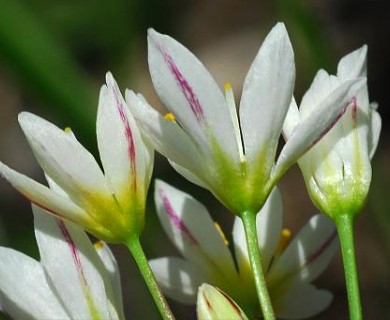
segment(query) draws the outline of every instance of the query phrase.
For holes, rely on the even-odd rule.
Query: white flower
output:
[[[353,99],[346,113],[336,125],[307,153],[298,161],[312,200],[321,211],[331,216],[348,213],[354,215],[360,211],[365,202],[371,180],[371,166],[370,161],[377,147],[381,126],[381,120],[375,105],[369,103],[367,86],[364,86]],[[353,78],[366,76],[366,65],[367,45],[343,57],[338,64],[337,76],[328,75],[324,70],[318,71],[313,83],[302,99],[299,110],[295,102],[291,104],[284,126],[284,134],[287,140],[294,137],[294,130],[299,130],[299,123],[303,121],[315,110],[317,101],[320,101],[343,82]]]
[[[223,319],[236,320],[246,320],[248,319],[245,314],[237,304],[225,293],[219,289],[207,284],[202,284],[199,288],[197,298],[197,320],[219,320]]]
[[[165,257],[151,260],[150,264],[162,289],[167,296],[184,303],[195,303],[197,288],[204,282],[222,289],[239,304],[250,318],[258,317],[261,313],[250,267],[243,226],[240,219],[236,218],[233,230],[233,247],[235,252],[236,264],[226,244],[226,239],[218,226],[212,220],[205,207],[189,195],[178,190],[158,180],[155,189],[155,199],[158,215],[165,231],[183,257]],[[257,218],[257,226],[259,243],[266,280],[274,309],[277,316],[284,319],[302,319],[318,313],[328,306],[332,298],[329,292],[315,288],[311,283],[326,268],[337,249],[338,239],[332,222],[323,215],[315,215],[290,243],[288,230],[282,230],[282,218],[283,212],[281,194],[275,188]]]
[[[169,36],[162,35],[153,30],[149,30],[148,41],[149,66],[154,86],[163,103],[170,112],[165,118],[147,104],[144,98],[130,91],[126,91],[126,99],[140,126],[151,139],[156,149],[169,159],[174,168],[189,180],[207,188],[234,213],[240,215],[244,210],[254,212],[259,211],[273,187],[287,169],[326,132],[343,111],[360,86],[365,82],[361,79],[347,80],[321,100],[316,102],[315,111],[297,129],[284,147],[275,165],[277,146],[286,114],[292,98],[295,78],[294,54],[284,24],[278,23],[266,37],[249,71],[244,83],[238,116],[230,84],[225,86],[225,96],[204,66],[191,52]]]
[[[11,169],[0,162],[0,174],[33,203],[45,209],[56,216],[78,224],[97,237],[109,242],[123,242],[134,236],[138,236],[144,227],[144,211],[147,191],[150,181],[153,164],[153,151],[144,142],[133,118],[128,109],[115,81],[110,73],[107,73],[107,84],[101,87],[97,119],[97,136],[99,151],[104,173],[94,158],[76,139],[72,132],[62,130],[49,122],[30,113],[22,112],[19,116],[19,122],[38,161],[47,176],[53,180],[62,190],[53,190]]]
[[[108,247],[103,242],[99,242],[93,246],[85,233],[76,226],[53,217],[43,210],[33,205],[35,232],[41,260],[37,261],[22,253],[9,248],[0,247],[0,307],[1,311],[8,314],[14,319],[56,319],[60,320],[71,319],[89,319],[93,320],[124,319],[119,273],[115,259]]]

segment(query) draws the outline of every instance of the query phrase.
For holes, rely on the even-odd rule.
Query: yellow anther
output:
[[[72,129],[70,127],[66,127],[65,129],[64,127],[64,131],[67,133],[73,133]]]
[[[228,246],[229,244],[229,243],[219,224],[216,222],[214,222],[214,225],[216,229],[220,235],[225,245]]]
[[[292,235],[291,231],[288,229],[283,229],[281,233],[280,239],[276,250],[275,255],[278,255],[282,253],[285,249],[289,243],[291,239]]]
[[[227,91],[232,90],[232,85],[229,83],[225,83],[224,86],[224,90]]]
[[[102,241],[98,241],[94,243],[94,245],[95,249],[96,249],[98,250],[103,248],[104,246],[104,242]]]
[[[166,114],[165,114],[164,118],[169,121],[176,121],[176,118],[173,113],[168,113]]]

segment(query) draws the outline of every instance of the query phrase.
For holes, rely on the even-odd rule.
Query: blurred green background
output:
[[[390,217],[388,213],[390,183],[389,150],[387,120],[390,114],[387,104],[390,64],[390,4],[386,1],[361,1],[345,0],[315,1],[291,0],[257,1],[217,0],[213,1],[145,0],[78,1],[42,0],[0,0],[0,159],[20,171],[42,182],[43,176],[17,124],[17,114],[23,110],[33,112],[52,121],[61,127],[70,126],[81,142],[96,155],[95,121],[99,88],[103,84],[105,73],[109,70],[113,73],[123,92],[126,87],[141,92],[155,107],[162,107],[153,91],[147,68],[146,43],[146,29],[150,27],[173,36],[193,51],[208,67],[221,86],[226,82],[232,83],[238,99],[245,74],[265,35],[277,21],[285,21],[295,50],[297,73],[295,96],[299,101],[318,68],[323,68],[335,73],[338,59],[367,42],[369,49],[368,63],[370,99],[378,102],[384,125],[381,141],[373,165],[372,192],[366,209],[357,222],[357,253],[361,278],[363,304],[365,319],[390,319],[390,275]],[[0,181],[0,243],[38,258],[29,203],[2,181]],[[126,315],[130,319],[159,319],[151,300],[130,256],[124,247],[112,246],[121,268]],[[294,167],[280,183],[285,203],[285,225],[296,232],[315,211],[307,195],[299,171]],[[187,191],[206,204],[229,238],[233,218],[204,190],[198,189],[176,174],[162,157],[157,156],[155,176]],[[339,254],[329,268],[317,282],[318,286],[331,290],[336,297],[330,308],[314,319],[347,319],[347,305]],[[155,216],[153,203],[149,200],[146,230],[141,239],[149,258],[177,254],[162,231]],[[172,307],[178,319],[195,319],[195,309],[172,302]]]

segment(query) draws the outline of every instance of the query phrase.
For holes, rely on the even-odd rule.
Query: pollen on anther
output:
[[[217,231],[221,237],[226,247],[227,246],[229,245],[229,243],[219,224],[216,222],[214,222],[214,225]]]
[[[283,252],[289,243],[291,239],[292,235],[291,231],[288,229],[283,229],[281,233],[281,234],[277,249],[276,250],[276,254],[279,254]]]
[[[224,90],[227,91],[232,90],[232,85],[229,83],[225,83],[224,86]]]
[[[94,246],[96,250],[102,249],[104,246],[104,242],[102,241],[98,241],[94,243]]]
[[[165,114],[164,118],[169,121],[176,121],[176,118],[173,113],[168,113],[166,114]]]

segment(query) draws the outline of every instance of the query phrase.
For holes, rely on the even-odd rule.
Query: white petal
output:
[[[211,271],[217,275],[220,273],[230,276],[235,273],[234,263],[231,254],[222,237],[215,226],[207,210],[204,206],[189,195],[176,189],[157,179],[155,186],[155,200],[158,216],[165,231],[171,240],[186,259],[193,263],[203,270]]]
[[[148,54],[149,68],[154,86],[163,103],[176,117],[183,128],[207,154],[216,142],[232,160],[239,163],[239,155],[231,117],[225,102],[225,98],[219,87],[201,62],[187,49],[175,40],[168,36],[160,34],[149,28],[148,35]]]
[[[180,174],[185,178],[191,182],[203,188],[206,188],[207,190],[207,184],[201,180],[201,178],[197,176],[192,172],[185,168],[179,165],[172,161],[168,160],[172,167]]]
[[[340,61],[338,65],[337,72],[337,76],[344,80],[347,80],[358,77],[365,77],[367,74],[366,59],[367,61],[367,45],[365,45],[360,48],[354,51],[343,57]]]
[[[149,167],[153,165],[153,158],[149,159],[147,148],[142,139],[138,128],[133,117],[129,111],[127,106],[112,75],[108,72],[107,77],[107,86],[103,86],[100,93],[99,104],[97,119],[97,135],[99,151],[106,177],[119,202],[124,205],[128,202],[128,195],[132,193],[139,188],[147,188],[149,181],[144,179],[148,178]]]
[[[75,204],[68,198],[63,195],[56,192],[24,175],[17,172],[0,162],[0,175],[5,179],[16,189],[31,202],[43,208],[52,214],[80,224],[87,225],[89,221],[88,214],[82,209]]]
[[[39,163],[44,171],[63,189],[65,190],[78,205],[83,206],[85,202],[90,199],[84,195],[94,192],[104,195],[108,197],[110,193],[107,187],[105,179],[101,170],[92,155],[73,137],[49,122],[30,113],[23,112],[19,114],[19,122]]]
[[[110,279],[112,289],[113,289],[113,299],[112,303],[114,304],[115,308],[119,315],[119,319],[125,319],[123,307],[123,302],[120,275],[118,265],[116,260],[108,245],[102,241],[98,241],[94,246],[97,252],[103,263],[107,273]]]
[[[1,309],[15,319],[56,319],[61,320],[70,318],[52,291],[48,284],[43,270],[39,262],[15,250],[6,248],[0,247],[0,301]]]
[[[381,118],[379,114],[376,110],[371,107],[370,109],[371,117],[371,122],[369,126],[368,139],[368,147],[370,158],[371,160],[376,150],[379,140],[382,124]]]
[[[257,215],[256,221],[259,245],[262,259],[262,264],[264,269],[267,270],[272,257],[274,254],[280,239],[283,220],[283,206],[281,194],[277,187],[275,187],[263,207]],[[248,265],[249,259],[243,224],[240,218],[235,219],[233,230],[233,236],[236,256],[239,268],[239,270],[245,269],[245,265]]]
[[[307,151],[329,131],[341,117],[345,112],[348,105],[351,100],[365,83],[365,79],[359,78],[345,82],[325,98],[313,111],[311,115],[301,122],[283,148],[273,171],[271,180],[275,182]]]
[[[134,94],[134,92],[127,90],[126,93],[126,100],[140,127],[151,140],[156,150],[177,164],[185,168],[194,172],[201,172],[203,169],[199,166],[202,164],[201,157],[194,143],[191,139],[176,122],[166,120],[142,98]]]
[[[308,223],[303,227],[299,233],[288,246],[282,254],[273,264],[268,274],[268,282],[271,287],[276,285],[284,284],[288,282],[295,283],[308,283],[319,276],[326,268],[337,251],[338,243],[337,233],[333,223],[329,218],[319,214],[312,217]]]
[[[298,107],[294,98],[292,98],[283,126],[283,133],[285,140],[288,140],[292,135],[294,130],[299,123],[300,121],[300,114],[298,108]]]
[[[325,290],[318,290],[313,285],[305,285],[297,286],[293,288],[288,288],[285,294],[281,295],[277,300],[273,300],[275,311],[277,316],[284,319],[303,319],[311,317],[321,312],[329,306],[333,298],[331,293]]]
[[[97,315],[105,319],[109,319],[109,307],[106,292],[110,291],[109,287],[105,288],[105,283],[109,284],[108,278],[103,265],[100,259],[85,233],[80,229],[75,226],[51,217],[33,205],[35,232],[41,258],[41,262],[50,279],[52,284],[56,289],[60,296],[63,303],[67,308],[70,313],[72,318],[85,319],[93,318]],[[106,281],[102,280],[106,277]]]
[[[225,293],[219,289],[205,283],[201,285],[198,292],[197,305],[197,316],[198,320],[219,320],[223,319],[236,320],[247,320],[248,318],[235,301]]]
[[[159,285],[165,294],[172,299],[187,304],[195,304],[196,300],[197,289],[205,280],[197,268],[190,263],[182,259],[174,257],[166,257],[155,259],[149,261],[151,267]]]
[[[295,73],[294,56],[291,44],[285,27],[283,23],[278,23],[271,31],[264,41],[249,71],[244,83],[242,98],[240,104],[240,119],[245,151],[246,156],[250,162],[258,160],[260,152],[268,152],[273,155],[275,153],[277,144],[283,124],[292,96],[295,78]],[[270,161],[273,163],[273,157]]]

